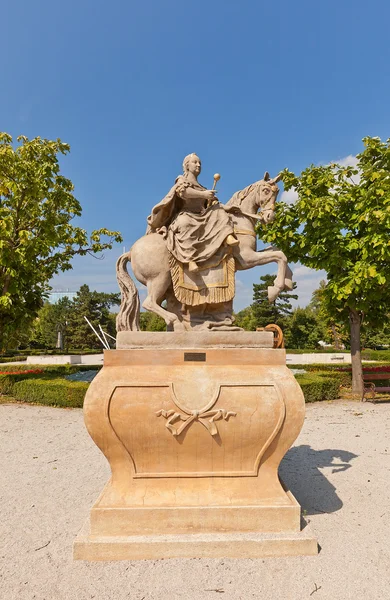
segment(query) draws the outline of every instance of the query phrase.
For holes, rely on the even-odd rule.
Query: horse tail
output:
[[[121,255],[117,260],[116,267],[117,280],[121,291],[121,303],[120,310],[116,319],[116,326],[117,332],[122,331],[140,331],[140,326],[139,322],[140,314],[140,301],[138,291],[134,282],[127,271],[126,265],[131,259],[131,250],[129,252]]]

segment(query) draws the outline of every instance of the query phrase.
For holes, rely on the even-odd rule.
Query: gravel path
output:
[[[302,506],[321,547],[319,556],[270,559],[191,559],[106,563],[85,563],[72,561],[72,543],[109,475],[108,465],[89,437],[84,427],[81,411],[16,404],[0,404],[0,502],[1,512],[0,535],[0,600],[134,600],[197,599],[247,600],[251,599],[316,600],[390,600],[390,548],[389,541],[390,501],[390,445],[389,440],[390,404],[367,404],[335,402],[308,405],[305,426],[296,444],[285,457],[281,467],[282,476]]]

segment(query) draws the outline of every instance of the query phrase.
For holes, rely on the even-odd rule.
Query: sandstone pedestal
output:
[[[285,364],[285,350],[272,349],[272,333],[243,333],[246,347],[236,347],[241,332],[211,332],[207,335],[194,333],[147,334],[131,332],[117,341],[128,348],[105,352],[104,366],[89,388],[84,404],[85,422],[90,434],[110,463],[113,475],[91,510],[90,520],[74,543],[74,558],[88,560],[108,560],[183,557],[251,557],[317,553],[316,539],[300,529],[300,507],[290,492],[285,490],[278,477],[279,463],[300,432],[304,418],[304,398],[299,386]],[[160,348],[160,335],[165,337],[165,348]]]

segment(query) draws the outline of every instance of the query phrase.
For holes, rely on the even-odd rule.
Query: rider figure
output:
[[[177,178],[174,185],[164,199],[154,207],[151,214],[148,218],[148,228],[147,233],[161,233],[166,237],[168,250],[180,263],[188,264],[189,271],[198,271],[223,245],[234,246],[240,244],[235,236],[232,222],[230,216],[216,198],[214,190],[208,190],[201,185],[197,179],[201,171],[201,162],[197,154],[190,154],[183,160],[183,168],[184,174]]]

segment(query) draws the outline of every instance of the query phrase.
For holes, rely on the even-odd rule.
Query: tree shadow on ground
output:
[[[331,467],[331,473],[340,473],[352,467],[350,463],[357,455],[344,450],[334,449],[315,450],[308,445],[302,445],[291,448],[282,460],[279,470],[280,477],[285,485],[293,494],[301,506],[305,515],[312,515],[322,513],[331,513],[340,510],[343,504],[336,492],[336,488],[319,469]]]

